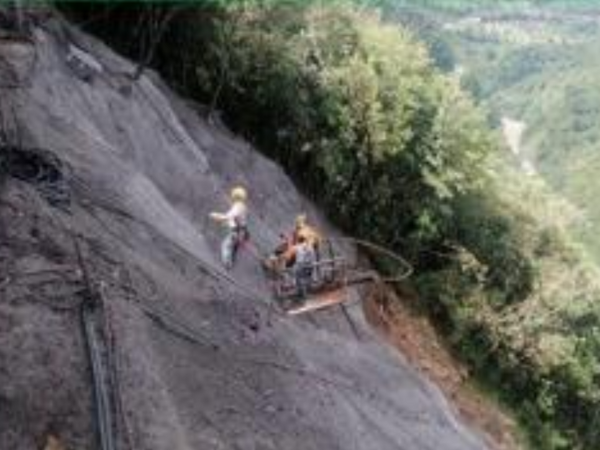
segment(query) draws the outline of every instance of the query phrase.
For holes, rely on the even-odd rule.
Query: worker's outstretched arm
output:
[[[223,222],[227,220],[228,218],[227,214],[220,213],[216,212],[211,212],[210,214],[210,218],[218,222]]]

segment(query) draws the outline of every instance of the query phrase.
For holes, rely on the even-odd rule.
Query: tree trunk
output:
[[[23,9],[22,0],[14,0],[12,6],[14,10],[15,26],[16,31],[20,34],[23,30]]]
[[[150,29],[149,44],[147,48],[144,52],[145,54],[140,60],[132,77],[133,81],[137,81],[141,76],[146,67],[150,64],[154,57],[155,52],[164,34],[168,28],[168,26],[171,21],[181,9],[180,7],[173,7],[166,12],[162,18],[157,18],[155,22],[151,17],[149,22],[151,22],[149,27]],[[152,15],[152,11],[150,11],[150,16]]]

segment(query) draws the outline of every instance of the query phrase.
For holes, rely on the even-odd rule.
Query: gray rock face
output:
[[[239,183],[249,186],[253,242],[259,252],[266,251],[300,211],[305,211],[330,233],[335,233],[279,169],[235,136],[202,120],[151,72],[133,84],[127,77],[136,67],[93,40],[52,20],[35,29],[32,43],[0,42],[0,67],[13,67],[12,79],[27,78],[27,84],[0,91],[4,143],[49,152],[61,161],[61,176],[40,187],[41,174],[16,178],[6,169],[0,180],[0,450],[29,450],[41,446],[49,434],[57,435],[68,449],[97,449],[90,372],[77,308],[86,292],[74,247],[79,242],[93,286],[104,294],[108,326],[101,335],[111,337],[114,401],[118,447],[149,450],[228,449],[344,450],[427,449],[466,450],[484,448],[482,441],[457,421],[443,397],[368,329],[358,308],[352,310],[361,338],[355,336],[338,310],[292,319],[276,313],[269,307],[269,287],[261,274],[254,247],[243,252],[231,275],[240,284],[237,288],[227,281],[218,264],[218,247],[222,231],[207,219],[209,211],[225,208],[229,186]],[[78,48],[79,61],[93,60],[97,66],[84,77],[67,62],[70,46]],[[70,204],[56,207],[44,196],[57,185],[69,191]],[[179,325],[151,319],[146,308],[158,309],[177,319]],[[194,330],[194,339],[185,336],[181,323]],[[35,61],[26,77],[21,73],[30,61]]]

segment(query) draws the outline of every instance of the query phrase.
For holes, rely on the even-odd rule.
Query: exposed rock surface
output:
[[[423,449],[467,450],[485,448],[480,439],[462,426],[442,396],[368,330],[359,309],[352,310],[361,338],[357,339],[342,314],[335,310],[294,320],[275,313],[268,305],[269,290],[252,251],[245,252],[232,274],[246,289],[236,288],[226,281],[217,259],[220,230],[206,218],[211,210],[225,208],[227,189],[236,182],[251,187],[252,234],[259,251],[266,250],[300,210],[318,219],[318,213],[304,200],[284,173],[238,138],[203,121],[150,73],[133,83],[127,77],[136,67],[93,40],[51,19],[33,29],[32,41],[0,40],[0,70],[10,70],[10,86],[0,92],[3,152],[11,146],[47,159],[41,174],[18,163],[5,164],[0,180],[0,450],[38,449],[54,439],[69,449],[97,449],[89,366],[78,310],[86,289],[74,247],[78,241],[93,285],[105,300],[109,329],[104,330],[114,345],[113,363],[121,396],[116,396],[118,443],[124,448],[151,450],[224,449],[348,450]],[[138,304],[165,311],[194,328],[196,340],[186,339],[174,326],[151,319]],[[74,46],[100,65],[83,76],[67,62]],[[321,227],[335,233],[320,217]]]

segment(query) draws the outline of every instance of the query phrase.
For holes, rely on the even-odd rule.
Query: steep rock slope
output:
[[[98,43],[52,18],[34,28],[31,40],[5,39],[0,42],[0,69],[6,82],[0,95],[4,166],[0,190],[0,449],[22,450],[37,448],[52,433],[70,449],[97,449],[90,369],[78,310],[83,298],[104,299],[106,326],[97,334],[109,338],[112,395],[118,448],[165,449],[483,449],[482,441],[461,425],[441,395],[368,330],[359,309],[353,308],[358,338],[339,311],[329,311],[310,318],[290,319],[273,312],[268,303],[268,289],[252,252],[246,252],[232,274],[240,285],[234,286],[216,262],[220,230],[206,219],[211,210],[225,207],[227,190],[234,182],[251,186],[252,232],[258,249],[265,250],[298,211],[308,210],[314,218],[319,214],[301,197],[281,170],[234,136],[203,121],[150,73],[132,83],[128,76],[135,67]],[[67,61],[74,56],[87,67],[84,74]],[[83,266],[78,262],[77,247],[84,258]],[[319,218],[324,229],[336,232]],[[157,320],[157,310],[168,319]]]

